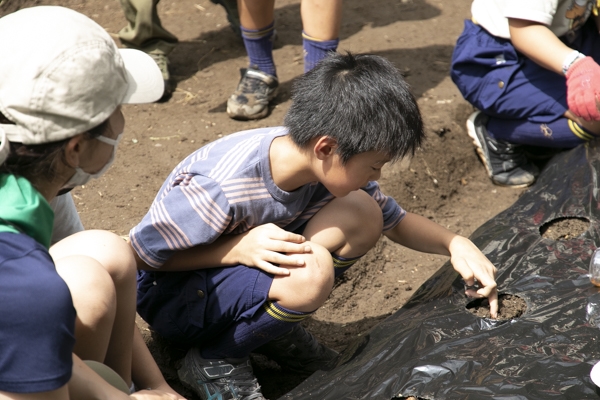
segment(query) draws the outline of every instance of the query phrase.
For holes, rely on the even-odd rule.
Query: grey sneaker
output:
[[[220,5],[225,9],[227,15],[227,19],[230,24],[231,28],[237,36],[241,37],[241,30],[240,25],[239,14],[236,0],[211,0],[212,3]]]
[[[334,365],[339,355],[338,352],[318,342],[316,338],[304,328],[298,324],[289,332],[277,338],[255,350],[256,353],[262,354],[277,362],[282,368],[299,374],[308,375],[313,373],[319,370],[328,369]]]
[[[240,359],[207,360],[202,358],[198,348],[191,348],[187,353],[178,371],[178,376],[181,382],[189,387],[203,400],[266,400],[255,377],[248,357]]]
[[[263,118],[267,116],[269,110],[268,106],[270,101],[274,99],[277,94],[279,83],[276,77],[265,73],[254,67],[250,67],[247,69],[241,69],[241,78],[235,91],[227,101],[227,112],[230,117],[234,119],[247,120]]]
[[[163,95],[159,101],[163,101],[167,99],[172,95],[173,89],[171,82],[169,68],[169,60],[167,56],[163,54],[148,53],[154,60],[158,66],[162,74],[164,82],[164,90]]]
[[[534,183],[539,173],[539,169],[527,159],[522,146],[491,138],[488,133],[486,127],[488,117],[480,111],[476,111],[467,119],[467,132],[472,139],[478,154],[485,167],[492,182],[498,185],[515,187],[516,188],[529,186]]]

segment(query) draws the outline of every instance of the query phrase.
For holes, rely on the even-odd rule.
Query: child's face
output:
[[[380,178],[382,167],[389,161],[389,157],[377,152],[372,151],[355,155],[348,160],[346,164],[342,164],[340,157],[336,153],[333,157],[331,168],[326,174],[322,182],[329,191],[336,197],[344,197],[352,191],[356,191],[365,186],[371,181],[375,181]]]

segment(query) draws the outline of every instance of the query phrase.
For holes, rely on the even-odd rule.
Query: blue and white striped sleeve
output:
[[[372,181],[368,183],[369,184],[361,189],[365,191],[374,198],[381,208],[383,216],[383,230],[384,232],[393,228],[406,216],[406,212],[393,198],[382,193],[380,189],[379,184],[375,181]]]
[[[152,267],[159,268],[176,252],[200,245],[210,244],[220,236],[228,227],[232,219],[230,206],[219,184],[212,179],[199,175],[194,175],[183,179],[179,179],[177,185],[167,190],[162,189],[147,213],[139,224],[131,230],[130,235],[131,244],[142,260]]]

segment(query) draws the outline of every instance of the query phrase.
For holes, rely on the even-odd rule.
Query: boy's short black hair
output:
[[[364,54],[341,54],[333,53],[324,59],[313,69],[297,79],[292,87],[292,103],[285,117],[284,125],[288,128],[290,136],[298,146],[303,147],[315,137],[327,136],[337,139],[339,146],[338,153],[344,163],[354,155],[369,151],[376,151],[384,153],[393,161],[415,152],[424,138],[423,126],[420,112],[416,102],[401,74],[388,60],[379,56]]]

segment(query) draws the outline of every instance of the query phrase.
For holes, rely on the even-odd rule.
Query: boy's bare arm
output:
[[[394,228],[383,233],[389,238],[399,244],[417,251],[450,256],[453,267],[463,278],[467,286],[473,286],[476,278],[479,284],[480,288],[476,290],[470,288],[466,290],[466,294],[472,297],[488,297],[490,305],[490,312],[492,317],[497,317],[498,301],[497,286],[495,280],[496,268],[471,241],[444,228],[438,224],[424,217],[408,212],[404,219]]]
[[[278,265],[287,265],[300,266],[304,265],[304,260],[293,256],[293,253],[307,253],[311,251],[311,247],[304,244],[305,238],[301,235],[286,231],[273,224],[266,224],[237,235],[224,235],[211,244],[193,247],[176,253],[166,262],[161,266],[160,271],[182,271],[236,265],[240,264],[261,269],[275,275],[289,275],[289,270]],[[134,249],[138,268],[142,270],[155,270],[138,257]]]
[[[573,50],[560,41],[558,37],[547,27],[539,23],[520,19],[509,18],[509,27],[513,46],[526,56],[538,64],[547,69],[562,75],[563,62]]]

